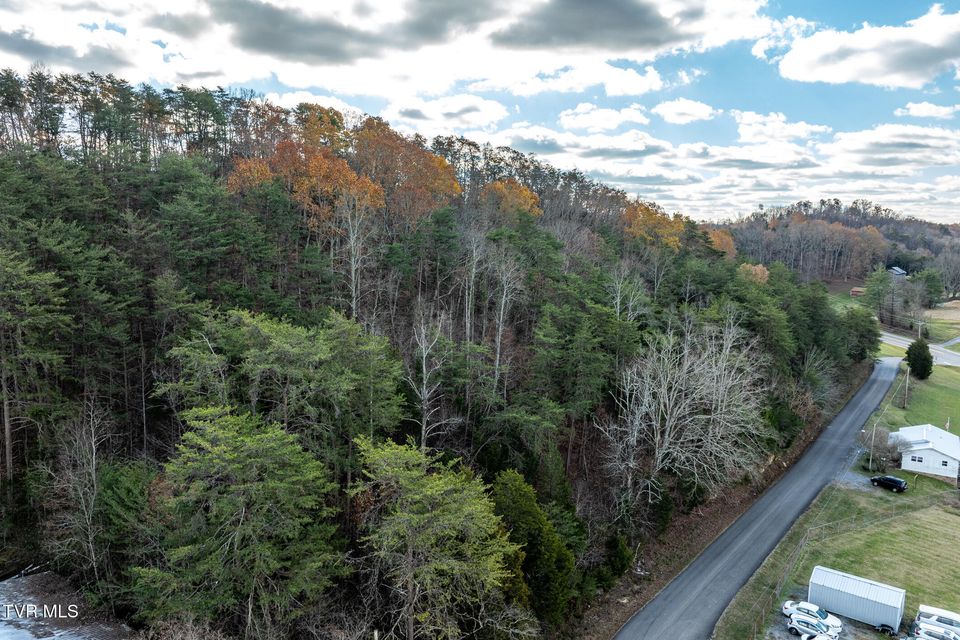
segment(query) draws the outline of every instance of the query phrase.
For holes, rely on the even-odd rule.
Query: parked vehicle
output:
[[[860,621],[872,626],[886,625],[893,629],[899,629],[903,618],[906,593],[904,589],[817,565],[811,574],[808,591],[807,600],[843,618]]]
[[[822,634],[812,635],[804,634],[800,636],[800,640],[835,640],[832,636]]]
[[[885,475],[883,476],[875,476],[871,478],[871,483],[875,486],[881,486],[896,492],[901,492],[906,491],[908,485],[907,481],[901,479],[894,476]]]
[[[926,640],[960,640],[960,634],[948,629],[923,622],[913,624],[913,629],[911,633],[911,637]]]
[[[829,628],[836,629],[837,633],[842,632],[842,623],[840,619],[830,614],[820,607],[812,603],[804,601],[795,601],[787,600],[782,606],[781,610],[784,616],[789,616],[795,614],[799,614],[813,618],[818,620]]]
[[[920,623],[926,623],[951,630],[960,635],[960,615],[954,612],[925,605],[920,605],[915,622]]]
[[[793,635],[814,635],[812,636],[824,635],[834,640],[838,637],[839,632],[832,629],[815,618],[795,613],[790,616],[787,625],[788,632]]]

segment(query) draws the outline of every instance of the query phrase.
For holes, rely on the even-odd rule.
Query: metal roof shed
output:
[[[812,571],[809,587],[808,600],[830,612],[873,625],[887,624],[894,629],[899,629],[905,606],[905,590],[825,567],[817,566]]]

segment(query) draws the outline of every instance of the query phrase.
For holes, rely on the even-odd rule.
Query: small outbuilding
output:
[[[895,441],[901,454],[901,468],[907,471],[940,477],[956,482],[960,473],[960,436],[930,424],[903,427],[899,431],[890,434],[891,444]]]
[[[874,626],[887,625],[894,630],[899,629],[903,616],[905,604],[905,590],[821,566],[816,566],[811,575],[807,600],[829,612],[866,623]]]
[[[888,269],[888,272],[895,278],[905,278],[907,274],[905,270],[897,266],[893,266]]]
[[[851,287],[849,294],[852,297],[863,297],[866,293],[866,289],[863,287]]]

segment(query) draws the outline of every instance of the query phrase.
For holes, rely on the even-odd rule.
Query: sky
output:
[[[824,198],[867,199],[906,214],[941,222],[960,222],[960,0],[932,4],[915,0],[283,0],[70,0],[0,0],[0,66],[25,71],[37,60],[55,71],[113,73],[134,83],[249,88],[286,107],[305,101],[382,116],[404,133],[455,134],[532,153],[559,168],[578,168],[592,177],[697,219],[730,219],[764,207]]]

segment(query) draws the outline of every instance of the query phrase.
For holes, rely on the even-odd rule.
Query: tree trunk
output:
[[[8,499],[12,497],[13,469],[13,434],[10,397],[7,378],[7,373],[5,363],[0,363],[0,394],[2,394],[2,403],[4,427],[5,477]]]

